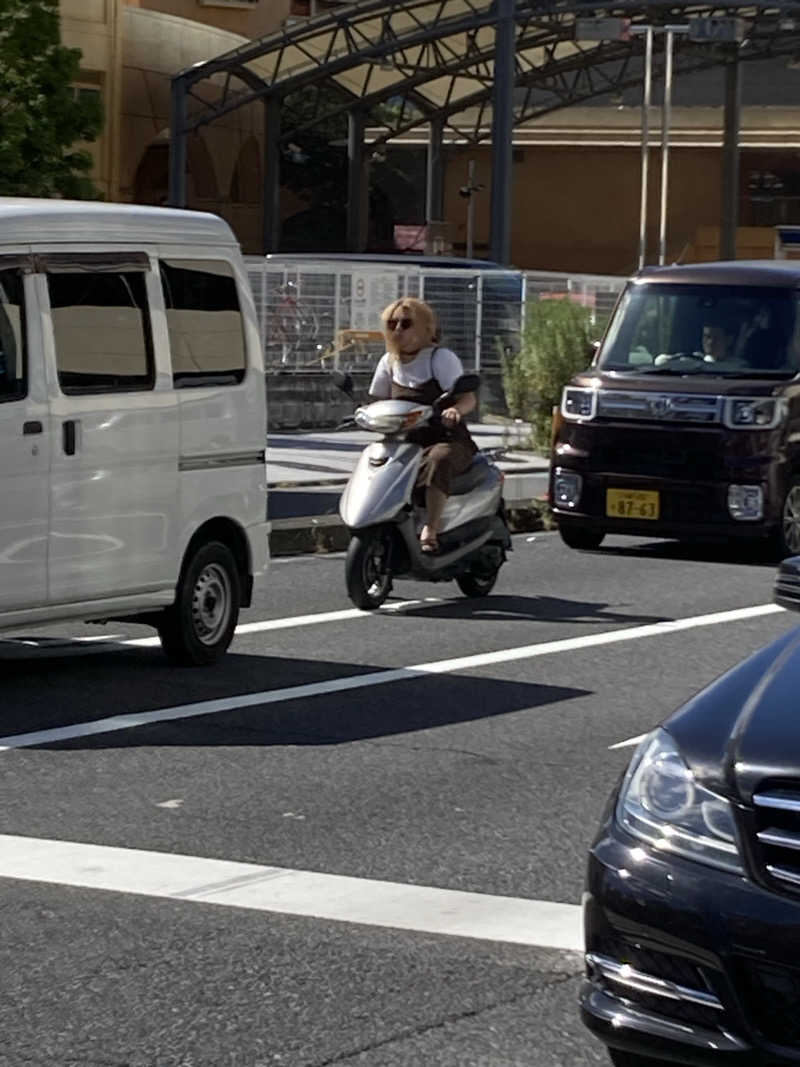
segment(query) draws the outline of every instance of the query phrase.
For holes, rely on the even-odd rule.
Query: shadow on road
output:
[[[591,554],[599,556],[607,555],[703,562],[718,564],[741,564],[777,568],[779,562],[767,543],[732,539],[728,541],[713,542],[703,541],[649,541],[629,544],[605,544]]]
[[[625,604],[616,604],[613,611],[608,603],[574,600],[545,596],[530,597],[507,595],[493,595],[480,599],[459,599],[449,600],[439,605],[430,604],[403,609],[402,616],[413,617],[470,620],[480,622],[503,621],[573,622],[621,623],[633,625],[667,621],[671,616],[629,613],[624,610]]]
[[[79,659],[48,656],[46,672],[30,661],[4,661],[4,705],[8,709],[0,719],[0,734],[5,737],[101,720],[116,716],[230,699],[234,706],[209,714],[50,743],[40,747],[63,749],[180,746],[216,746],[329,745],[419,731],[544,707],[590,693],[584,689],[451,674],[414,675],[378,685],[373,677],[362,687],[295,697],[289,691],[274,702],[237,708],[236,697],[386,672],[387,668],[316,660],[229,654],[222,663],[208,670],[177,670],[166,664],[159,649],[120,649]]]

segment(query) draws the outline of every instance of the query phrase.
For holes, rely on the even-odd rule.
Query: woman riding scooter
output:
[[[436,345],[438,330],[434,311],[426,302],[413,298],[404,298],[389,305],[381,315],[387,351],[378,364],[369,391],[371,400],[397,399],[431,406],[442,393],[449,392],[463,373],[461,361],[450,349]],[[451,405],[441,412],[441,422],[425,425],[409,432],[408,439],[424,448],[417,486],[425,489],[426,522],[420,533],[420,547],[423,552],[434,553],[439,549],[438,535],[447,498],[450,494],[451,478],[469,469],[477,448],[463,420],[476,406],[476,397],[474,391],[457,396]]]

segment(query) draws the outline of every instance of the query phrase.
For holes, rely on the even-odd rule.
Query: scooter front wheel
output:
[[[356,607],[367,610],[377,609],[386,599],[392,588],[392,578],[389,566],[390,531],[383,527],[376,527],[353,535],[348,548],[345,563],[346,584],[349,597]]]

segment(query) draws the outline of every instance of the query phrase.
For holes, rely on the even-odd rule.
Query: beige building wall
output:
[[[61,33],[63,45],[80,49],[82,53],[80,80],[75,90],[96,91],[101,94],[105,116],[104,127],[97,141],[87,146],[94,160],[92,179],[108,200],[119,199],[120,84],[122,44],[122,0],[60,0]]]
[[[231,32],[247,38],[255,38],[274,31],[290,15],[293,5],[291,0],[216,0],[126,0],[128,5],[173,16]]]

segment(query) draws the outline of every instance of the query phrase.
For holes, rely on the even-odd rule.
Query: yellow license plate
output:
[[[631,490],[625,489],[606,489],[606,513],[608,517],[648,520],[657,520],[660,516],[660,496],[658,491]]]

